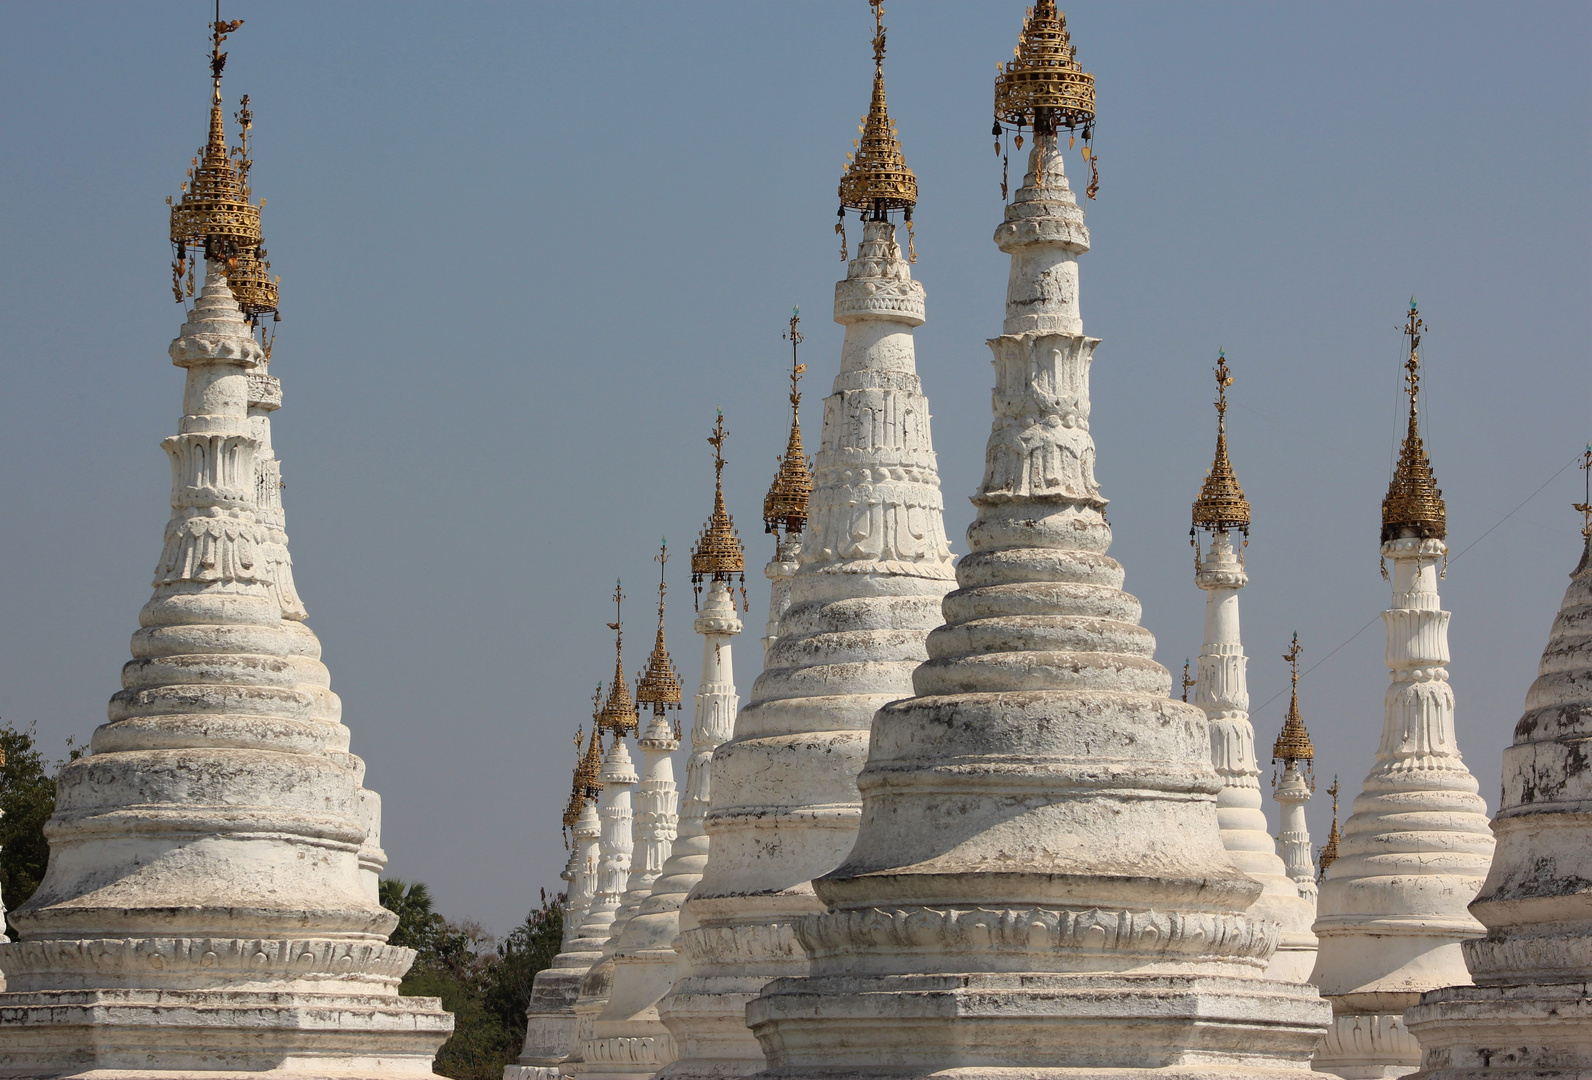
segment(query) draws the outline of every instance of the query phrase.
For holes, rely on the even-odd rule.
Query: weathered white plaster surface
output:
[[[1425,991],[1469,982],[1459,942],[1483,934],[1483,926],[1466,910],[1486,876],[1494,845],[1477,783],[1464,764],[1456,743],[1454,694],[1447,680],[1449,612],[1442,610],[1437,581],[1446,548],[1442,540],[1406,536],[1383,543],[1381,552],[1391,563],[1392,605],[1383,615],[1390,680],[1378,756],[1343,830],[1340,853],[1321,886],[1315,930],[1321,942],[1312,980],[1333,1003],[1334,1023],[1315,1059],[1315,1069],[1347,1078],[1400,1077],[1419,1066],[1419,1047],[1403,1023],[1403,1014]]]
[[[718,581],[708,588],[694,625],[703,638],[703,672],[696,696],[691,746],[677,836],[661,874],[653,884],[651,894],[627,924],[614,950],[615,970],[608,1001],[595,1020],[584,1067],[588,1075],[603,1077],[648,1077],[676,1057],[674,1038],[659,1015],[659,1002],[685,966],[677,950],[682,922],[681,905],[707,862],[709,842],[702,824],[710,799],[709,773],[713,751],[731,736],[738,700],[734,682],[731,639],[743,629],[728,585]],[[689,1009],[689,995],[674,1002]]]
[[[62,1076],[94,1071],[237,1074],[271,1070],[326,1077],[430,1076],[431,1059],[453,1025],[434,998],[399,998],[395,989],[414,952],[385,944],[396,918],[377,904],[368,879],[381,863],[375,800],[362,788],[363,762],[348,752],[349,733],[291,581],[266,414],[275,389],[217,263],[209,264],[205,287],[169,354],[186,373],[183,415],[176,435],[163,441],[173,470],[172,517],[122,681],[87,755],[62,769],[56,812],[45,830],[53,851],[44,883],[12,919],[23,940],[0,945],[8,989],[0,999],[0,1076]]]
[[[968,553],[956,566],[958,589],[944,598],[945,624],[928,636],[929,660],[914,673],[915,696],[880,708],[861,777],[862,823],[854,847],[841,866],[814,883],[829,913],[802,916],[796,930],[811,962],[808,977],[777,979],[747,1010],[774,1077],[899,1076],[1133,1078],[1301,1077],[1329,1011],[1312,989],[1262,978],[1278,942],[1278,924],[1245,916],[1263,887],[1234,866],[1221,842],[1207,722],[1200,708],[1169,699],[1170,679],[1111,558],[1089,427],[1088,366],[1097,340],[1081,335],[1075,262],[1089,240],[1056,152],[1035,156],[995,241],[1012,256],[1005,334],[991,342],[995,358],[994,420]]]
[[[1310,928],[1316,915],[1313,900],[1304,897],[1279,856],[1263,810],[1254,732],[1248,713],[1247,665],[1240,634],[1239,592],[1249,581],[1229,531],[1213,532],[1208,550],[1197,566],[1195,579],[1207,599],[1196,699],[1209,721],[1212,762],[1223,785],[1215,800],[1222,842],[1235,865],[1263,885],[1264,891],[1249,910],[1249,917],[1275,921],[1282,927],[1278,947],[1265,971],[1268,978],[1291,982],[1306,982],[1315,963],[1316,939]]]
[[[772,647],[777,639],[779,623],[789,605],[791,580],[796,572],[801,551],[802,535],[798,533],[780,538],[775,556],[765,565],[764,573],[770,584],[770,605],[764,636],[761,640],[765,665],[768,661]]]
[[[1465,941],[1461,946],[1474,986],[1452,986],[1426,993],[1405,1017],[1424,1050],[1421,1080],[1501,1079],[1568,1080],[1592,1077],[1592,753],[1592,542],[1588,542],[1556,618],[1511,746],[1504,751],[1501,809],[1491,825],[1498,843],[1485,884],[1469,909],[1486,927],[1486,936]]]
[[[565,1075],[581,1072],[584,1048],[592,1034],[592,1023],[606,1001],[613,971],[612,951],[616,934],[623,928],[618,917],[628,885],[634,850],[634,793],[639,780],[623,736],[615,735],[613,745],[605,756],[599,779],[603,786],[597,807],[602,826],[599,848],[598,886],[580,933],[584,937],[601,940],[600,955],[583,978],[574,1008],[576,1019],[576,1045],[561,1067]]]
[[[745,1026],[744,1008],[770,977],[806,970],[792,927],[795,918],[822,910],[809,881],[836,866],[852,844],[860,811],[855,779],[865,757],[871,716],[881,704],[911,693],[911,670],[925,658],[924,637],[939,621],[939,600],[953,583],[926,400],[916,371],[912,330],[924,321],[924,295],[888,224],[870,221],[845,279],[836,285],[835,320],[846,327],[840,372],[826,401],[808,518],[786,608],[762,672],[736,722],[734,738],[714,753],[713,803],[705,824],[712,841],[710,859],[686,906],[698,925],[684,932],[682,944],[695,976],[678,991],[692,995],[689,1015],[676,1005],[670,1022],[682,1055],[665,1073],[671,1077],[745,1075],[763,1068],[762,1052]]]
[[[549,967],[536,975],[527,1012],[527,1035],[517,1064],[505,1067],[504,1080],[556,1080],[559,1066],[575,1048],[576,1020],[574,1009],[582,981],[592,965],[602,957],[602,940],[580,934],[596,888],[599,844],[601,825],[595,806],[587,800],[572,830],[571,856],[564,875],[570,883],[565,906],[565,931],[561,950]]]
[[[1295,885],[1300,896],[1308,902],[1312,920],[1315,914],[1318,888],[1314,851],[1305,814],[1305,806],[1312,795],[1311,787],[1295,761],[1289,761],[1272,794],[1280,808],[1280,829],[1275,849],[1285,865],[1287,876]]]
[[[651,895],[670,854],[678,825],[678,794],[673,777],[672,754],[680,745],[666,716],[658,711],[638,743],[644,754],[643,775],[636,794],[635,844],[626,896],[605,951],[608,967],[601,996],[592,1010],[590,1031],[582,1041],[580,1076],[649,1075],[657,1069],[656,1044],[664,1029],[654,1015],[638,1021],[635,1014],[653,1005],[667,988],[667,983],[651,996],[653,968],[650,956],[636,957],[638,948],[645,953],[669,948],[669,941],[654,941],[655,921],[631,931],[634,918]],[[639,1009],[636,1000],[650,996]]]

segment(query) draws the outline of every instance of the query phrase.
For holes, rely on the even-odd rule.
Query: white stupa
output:
[[[1222,352],[1216,365],[1218,430],[1214,460],[1194,506],[1191,540],[1196,550],[1195,582],[1207,595],[1203,640],[1199,660],[1196,700],[1209,721],[1211,759],[1222,784],[1216,803],[1222,842],[1237,867],[1262,884],[1264,891],[1249,911],[1250,918],[1275,920],[1282,927],[1278,946],[1266,971],[1267,978],[1290,982],[1306,982],[1315,961],[1316,939],[1310,928],[1315,916],[1314,902],[1303,897],[1278,853],[1264,813],[1254,732],[1248,713],[1247,664],[1240,633],[1239,592],[1249,581],[1235,532],[1247,537],[1252,515],[1228,456],[1225,427],[1226,391],[1234,381]],[[1210,533],[1209,549],[1200,555],[1198,531]]]
[[[1592,805],[1592,565],[1592,491],[1578,507],[1585,516],[1583,552],[1554,623],[1512,745],[1504,751],[1501,805],[1492,827],[1498,843],[1485,884],[1469,909],[1486,927],[1486,935],[1461,945],[1473,985],[1450,986],[1426,993],[1405,1019],[1424,1051],[1420,1080],[1472,1080],[1479,1077],[1542,1080],[1581,1080],[1592,1075]],[[1591,446],[1582,462],[1592,479]]]
[[[1273,770],[1280,766],[1283,770],[1280,778],[1274,773],[1273,794],[1281,809],[1280,829],[1272,848],[1284,865],[1286,875],[1302,902],[1293,912],[1313,919],[1318,892],[1313,854],[1304,807],[1314,793],[1315,781],[1313,769],[1314,749],[1299,708],[1298,689],[1298,661],[1302,650],[1295,632],[1289,650],[1282,656],[1291,666],[1290,702],[1284,723],[1272,748]],[[1284,935],[1288,934],[1289,924],[1284,923]]]
[[[599,728],[611,733],[613,741],[598,775],[602,788],[598,803],[601,832],[599,844],[597,888],[580,932],[581,937],[601,941],[600,955],[583,978],[574,1007],[576,1019],[575,1046],[560,1067],[563,1074],[578,1074],[583,1064],[583,1049],[591,1034],[595,1016],[606,1002],[612,970],[612,948],[623,925],[620,914],[628,888],[635,849],[634,799],[639,779],[626,743],[626,735],[638,731],[639,718],[623,666],[621,605],[623,597],[621,585],[615,583],[616,622],[607,625],[616,633],[615,672],[598,718]]]
[[[958,589],[943,599],[946,624],[928,636],[929,660],[914,673],[915,697],[882,707],[874,719],[867,765],[859,778],[864,816],[854,849],[840,867],[814,884],[829,913],[806,916],[797,926],[811,975],[773,981],[747,1012],[775,1077],[1167,1078],[1302,1077],[1329,1010],[1308,987],[1263,978],[1280,934],[1276,923],[1245,916],[1263,887],[1234,866],[1222,845],[1207,722],[1199,708],[1168,698],[1171,680],[1112,559],[1089,426],[1089,365],[1097,340],[1082,334],[1076,257],[1088,249],[1088,233],[1064,175],[1061,125],[1092,125],[1092,79],[1078,67],[1055,4],[1041,1],[1027,19],[1019,54],[998,83],[997,116],[1044,130],[995,242],[1012,257],[1003,335],[994,340],[994,420],[968,553],[956,566]],[[1025,106],[1054,87],[1082,112]]]
[[[593,697],[591,732],[575,769],[572,790],[562,821],[572,836],[570,857],[563,876],[569,885],[563,907],[564,929],[561,950],[547,968],[535,975],[527,1011],[527,1034],[517,1063],[505,1066],[503,1080],[559,1080],[559,1066],[576,1048],[576,1021],[574,1006],[586,973],[602,956],[603,938],[581,936],[597,888],[601,824],[595,805],[603,786],[598,778],[602,769],[601,683]]]
[[[46,828],[52,856],[41,888],[11,918],[23,940],[0,945],[7,992],[0,996],[0,1076],[56,1077],[83,1074],[228,1076],[275,1071],[321,1077],[424,1077],[453,1023],[435,999],[398,997],[397,984],[415,954],[385,944],[397,918],[377,904],[373,886],[380,859],[375,810],[319,650],[291,584],[277,486],[274,457],[261,439],[276,386],[264,373],[265,353],[245,318],[275,311],[276,294],[259,246],[259,211],[227,146],[220,92],[221,43],[237,24],[216,24],[212,60],[214,86],[207,143],[171,219],[178,298],[189,259],[205,258],[205,283],[169,354],[187,376],[179,432],[163,441],[172,466],[172,516],[122,684],[86,755],[60,773],[56,811]]]
[[[684,933],[695,976],[688,985],[695,1017],[668,1077],[742,1076],[762,1069],[763,1055],[744,1023],[746,1005],[770,978],[806,970],[792,927],[798,917],[823,910],[809,882],[837,865],[853,842],[860,810],[855,778],[865,758],[872,714],[881,704],[911,693],[911,670],[925,658],[924,637],[939,621],[939,600],[953,583],[927,405],[916,370],[912,330],[924,321],[924,296],[888,217],[898,209],[909,216],[917,191],[887,117],[882,71],[883,29],[876,38],[874,90],[857,157],[841,182],[842,208],[864,208],[863,238],[845,279],[836,285],[835,320],[846,327],[840,372],[824,405],[822,433],[799,561],[777,638],[736,724],[735,737],[714,754],[714,803],[706,823],[712,842],[710,861],[687,906],[698,926]]]
[[[1449,612],[1442,610],[1437,586],[1446,556],[1446,511],[1418,431],[1419,347],[1422,324],[1412,300],[1408,318],[1410,407],[1407,431],[1392,484],[1383,503],[1382,556],[1392,562],[1392,605],[1383,613],[1391,678],[1377,758],[1343,830],[1340,850],[1321,886],[1315,930],[1321,941],[1312,980],[1333,1003],[1334,1023],[1315,1059],[1315,1069],[1349,1079],[1405,1076],[1419,1066],[1419,1048],[1401,1016],[1425,991],[1469,982],[1459,942],[1485,932],[1466,908],[1484,881],[1494,846],[1477,782],[1464,765],[1456,740],[1453,691],[1447,680]]]
[[[667,713],[682,706],[683,685],[667,651],[664,629],[667,551],[666,543],[656,558],[660,565],[658,624],[654,647],[636,687],[637,707],[653,714],[638,743],[645,759],[636,798],[635,844],[626,899],[605,951],[607,959],[593,970],[593,978],[601,979],[601,998],[592,1012],[590,1031],[583,1040],[577,1075],[597,1078],[650,1076],[660,1065],[659,1057],[669,1040],[653,1006],[667,989],[674,958],[669,947],[674,935],[654,898],[669,861],[679,822],[678,801],[671,756],[681,743]],[[665,895],[673,891],[672,885],[664,885]]]

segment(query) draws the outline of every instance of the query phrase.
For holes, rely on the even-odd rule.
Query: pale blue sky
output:
[[[784,437],[784,321],[793,302],[804,309],[808,445],[837,364],[841,329],[830,322],[835,184],[870,85],[866,4],[320,4],[226,0],[223,16],[241,17],[223,90],[253,98],[255,178],[284,312],[273,366],[287,397],[274,422],[298,581],[384,813],[392,874],[429,881],[445,912],[507,930],[564,864],[557,821],[592,684],[612,670],[607,593],[622,574],[632,593],[629,668],[641,666],[659,534],[685,548],[711,507],[707,428],[720,405],[730,428],[726,490],[749,550],[753,610],[736,656],[743,695],[757,672],[768,542],[756,519]],[[1428,321],[1427,431],[1457,553],[1446,582],[1462,747],[1487,796],[1576,554],[1580,475],[1568,468],[1503,526],[1480,538],[1592,438],[1588,286],[1592,9],[1583,4],[1089,4],[1068,11],[1079,58],[1098,80],[1101,197],[1085,207],[1095,247],[1081,266],[1085,330],[1102,338],[1093,372],[1094,432],[1120,558],[1168,668],[1198,652],[1203,597],[1193,585],[1187,510],[1211,455],[1210,365],[1223,345],[1234,369],[1231,453],[1256,512],[1243,613],[1258,741],[1268,749],[1286,707],[1284,649],[1297,628],[1311,666],[1378,614],[1389,596],[1377,570],[1377,515],[1398,427],[1402,311],[1414,292]],[[167,289],[166,205],[205,129],[207,2],[0,5],[0,446],[7,462],[0,491],[0,716],[38,727],[49,750],[103,722],[160,544],[170,482],[158,441],[175,427],[182,379],[164,353],[182,318]],[[916,334],[955,550],[962,551],[989,418],[987,338],[999,332],[1006,263],[989,239],[1002,214],[989,130],[993,70],[1016,42],[1023,2],[889,3],[889,102],[922,193],[915,220],[929,320]],[[1386,675],[1374,624],[1300,683],[1320,775],[1356,793],[1377,745]],[[673,563],[670,645],[692,691],[700,656],[683,559]],[[1311,825],[1324,837],[1329,808],[1318,796]]]

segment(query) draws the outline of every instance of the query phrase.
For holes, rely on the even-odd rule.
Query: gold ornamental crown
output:
[[[1039,0],[1027,13],[1013,60],[1004,63],[995,83],[995,115],[997,123],[1031,127],[1040,134],[1052,134],[1062,126],[1072,130],[1082,126],[1085,140],[1091,139],[1095,108],[1094,77],[1079,66],[1066,24],[1065,14],[1057,10],[1055,0]]]
[[[680,708],[683,698],[683,684],[680,676],[673,666],[666,647],[664,622],[666,585],[662,570],[668,559],[666,538],[654,559],[660,563],[660,576],[657,631],[654,647],[645,669],[638,682],[635,700],[638,706],[652,705],[655,713],[660,713],[669,708]]]
[[[886,33],[882,18],[882,0],[870,0],[876,18],[876,31],[873,41],[875,69],[870,106],[859,127],[860,140],[853,142],[854,150],[847,155],[846,167],[839,184],[840,216],[849,208],[858,210],[875,220],[885,220],[889,211],[902,210],[908,222],[917,199],[917,180],[904,159],[894,125],[888,113],[882,69]]]
[[[1235,382],[1226,364],[1224,350],[1220,350],[1215,373],[1219,395],[1215,403],[1218,416],[1218,429],[1215,456],[1198,498],[1193,505],[1193,527],[1215,531],[1238,529],[1247,534],[1251,520],[1251,511],[1228,456],[1225,434],[1226,389]]]
[[[1407,429],[1393,477],[1382,505],[1382,543],[1396,539],[1407,529],[1422,539],[1444,539],[1446,535],[1446,508],[1418,429],[1418,401],[1420,376],[1419,345],[1424,324],[1412,297],[1404,333],[1410,339],[1409,356],[1405,364],[1409,403]]]
[[[587,801],[597,796],[603,786],[597,778],[600,767],[600,728],[596,724],[601,698],[600,683],[593,702],[594,726],[592,730],[589,750],[582,754],[583,730],[577,730],[574,740],[577,753],[576,763],[573,774],[571,795],[563,813],[563,824],[566,829],[576,824]]]
[[[241,20],[213,22],[211,68],[213,87],[207,141],[193,161],[177,202],[171,200],[170,239],[174,248],[173,289],[179,303],[184,297],[183,276],[190,275],[186,295],[194,293],[188,249],[202,250],[204,258],[225,261],[229,286],[250,322],[277,311],[278,286],[269,276],[261,237],[261,204],[250,203],[248,133],[253,125],[248,96],[244,96],[236,119],[242,132],[240,145],[234,149],[227,144],[220,86],[227,55],[220,45],[243,24]]]
[[[617,581],[613,599],[616,605],[616,622],[607,624],[616,634],[616,664],[614,677],[606,700],[602,705],[598,718],[599,726],[613,732],[616,740],[637,729],[639,721],[637,710],[631,697],[623,665],[622,638],[622,620],[619,615],[623,597],[621,583]]]
[[[1292,690],[1291,703],[1283,726],[1273,746],[1273,763],[1282,762],[1284,767],[1297,762],[1313,763],[1313,746],[1299,711],[1297,687],[1298,677],[1298,658],[1301,652],[1296,632],[1291,647],[1282,657],[1291,664]]]
[[[719,411],[714,432],[707,440],[714,448],[716,479],[716,486],[713,511],[701,534],[692,554],[693,581],[697,583],[708,577],[718,580],[726,580],[733,575],[744,574],[745,560],[743,547],[725,505],[722,487],[722,470],[725,463],[722,448],[726,435],[723,422],[723,413]]]
[[[786,537],[802,532],[807,519],[809,502],[813,487],[813,469],[802,445],[799,415],[800,394],[798,383],[807,366],[797,362],[797,347],[804,338],[798,331],[800,308],[794,308],[789,329],[783,336],[793,343],[790,398],[792,409],[791,427],[785,452],[779,460],[779,468],[764,501],[763,516],[766,533],[779,533],[782,529]]]

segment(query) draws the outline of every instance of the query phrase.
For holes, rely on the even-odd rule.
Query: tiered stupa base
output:
[[[1408,1011],[1407,1018],[1419,1036],[1425,1056],[1423,1069],[1411,1075],[1418,1080],[1585,1080],[1592,1077],[1592,983],[1556,985],[1458,986],[1427,993],[1421,1005]]]
[[[765,1077],[916,1077],[1024,1080],[1298,1080],[1309,1073],[1309,1058],[1319,1038],[1319,998],[1308,988],[1268,980],[1194,976],[1142,976],[1099,974],[992,973],[971,975],[840,976],[779,981],[748,1012],[772,1064]]]
[[[4,1046],[0,1048],[0,1076],[8,1080],[79,1077],[101,1080],[179,1080],[213,1076],[234,1079],[241,1073],[290,1076],[297,1080],[366,1080],[431,1077],[436,1048],[452,1029],[452,1017],[438,1008],[435,999],[398,997],[395,993],[298,993],[238,990],[85,989],[0,994],[0,1009],[7,1021]]]

